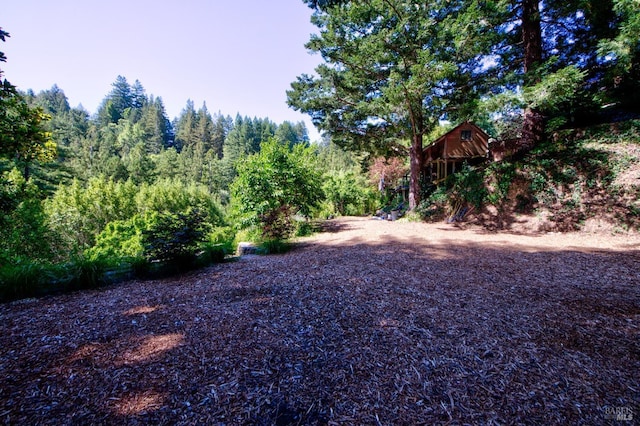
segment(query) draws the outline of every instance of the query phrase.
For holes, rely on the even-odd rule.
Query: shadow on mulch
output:
[[[0,419],[7,423],[323,425],[335,424],[606,424],[604,406],[633,409],[637,402],[638,362],[637,323],[640,295],[636,282],[638,251],[603,253],[543,249],[524,251],[512,245],[463,244],[452,240],[411,244],[390,235],[373,243],[363,238],[336,246],[317,245],[288,257],[273,257],[263,262],[221,265],[172,280],[138,283],[99,294],[93,292],[4,306],[0,313],[0,374],[5,380],[0,391]],[[350,224],[327,222],[347,230]]]
[[[319,232],[326,233],[337,233],[348,230],[353,228],[349,224],[342,221],[336,221],[329,219],[319,224],[318,228]]]

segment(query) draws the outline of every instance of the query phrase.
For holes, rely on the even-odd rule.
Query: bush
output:
[[[68,187],[60,187],[47,203],[48,220],[52,228],[65,237],[65,248],[68,253],[78,254],[95,245],[98,237],[106,228],[110,222],[121,221],[115,226],[135,228],[134,223],[127,223],[137,215],[146,218],[148,214],[170,212],[186,212],[190,210],[198,210],[204,221],[212,226],[221,225],[223,221],[222,214],[214,199],[205,186],[194,184],[187,185],[176,180],[164,180],[152,185],[144,184],[138,187],[130,181],[122,183],[102,178],[92,178],[85,186],[76,181]],[[122,229],[112,229],[102,236],[101,250],[106,247],[109,238],[115,238],[114,243],[125,241],[124,237],[116,234],[130,232]],[[122,251],[119,247],[113,251]]]
[[[132,218],[124,221],[115,221],[108,223],[104,230],[96,237],[96,244],[85,252],[88,258],[93,260],[102,259],[134,259],[143,257],[144,249],[142,239],[144,231],[149,228],[149,223],[151,215],[140,216],[135,214]]]
[[[91,178],[85,186],[76,180],[69,186],[60,186],[52,198],[48,199],[46,203],[46,209],[50,226],[59,234],[64,236],[64,250],[69,254],[77,254],[94,245],[96,236],[104,229],[109,222],[117,220],[126,220],[130,218],[136,213],[135,198],[137,187],[131,182],[116,182],[102,178]]]
[[[153,212],[186,212],[190,210],[198,210],[203,219],[212,226],[221,226],[224,222],[223,217],[219,207],[214,197],[206,186],[194,183],[186,184],[178,180],[165,179],[159,181],[152,185],[144,184],[140,187],[135,199],[136,208],[138,213],[143,214]]]
[[[205,245],[213,246],[217,246],[223,249],[225,254],[229,254],[235,252],[235,248],[234,241],[236,237],[236,233],[233,227],[217,227],[208,233],[208,240]]]
[[[464,163],[462,169],[458,172],[450,176],[452,182],[451,186],[452,202],[462,202],[472,204],[476,209],[481,207],[488,194],[484,182],[484,175],[478,170],[471,167],[466,163]]]
[[[205,266],[209,265],[213,263],[219,263],[223,262],[227,254],[229,253],[225,247],[221,244],[212,244],[207,242],[202,245],[200,253],[197,255],[196,262],[197,266]]]
[[[266,254],[280,254],[285,253],[291,249],[291,245],[285,241],[274,239],[266,240],[261,242],[259,246],[261,248],[260,252]]]
[[[77,257],[73,261],[57,265],[46,263],[40,263],[22,259],[13,265],[8,265],[0,269],[0,302],[29,297],[37,297],[49,294],[55,294],[69,291],[99,287],[112,281],[108,276],[107,270],[114,265],[103,259],[90,259],[83,257]]]
[[[182,263],[187,263],[194,259],[200,244],[205,242],[209,225],[206,221],[203,213],[198,208],[182,213],[173,213],[165,212],[153,215],[148,228],[142,231],[142,241],[144,248],[144,256],[150,261],[168,261]]]
[[[109,283],[107,276],[107,270],[114,265],[108,259],[90,259],[83,256],[78,256],[70,262],[61,266],[64,273],[61,279],[58,279],[59,286],[55,286],[55,292],[63,291],[69,291],[94,288],[102,286]]]
[[[38,296],[44,294],[46,291],[56,279],[56,269],[50,265],[32,262],[22,259],[11,265],[4,265],[0,270],[0,301],[7,301],[21,298]]]
[[[260,152],[249,157],[238,165],[238,175],[231,187],[234,211],[240,228],[256,226],[260,228],[265,239],[288,239],[294,229],[291,216],[295,214],[308,215],[319,203],[323,197],[321,185],[321,176],[314,163],[312,149],[297,145],[292,149],[274,140],[262,144]]]
[[[296,220],[296,226],[295,237],[302,237],[309,236],[313,234],[317,231],[317,224],[311,221],[307,220]]]
[[[37,262],[46,263],[55,259],[55,249],[58,238],[49,228],[47,224],[47,217],[44,210],[40,192],[36,186],[25,180],[16,168],[0,177],[0,266],[6,263],[14,264],[20,259],[30,259]]]
[[[377,194],[367,183],[364,177],[358,175],[353,172],[336,172],[325,175],[325,181],[322,188],[326,196],[326,200],[331,207],[327,210],[333,212],[330,214],[347,215],[362,215],[369,213],[373,210],[372,206],[377,198]]]
[[[491,164],[485,171],[484,175],[489,187],[486,195],[486,199],[490,204],[497,205],[506,199],[511,185],[513,183],[516,173],[516,166],[512,163],[501,162]]]

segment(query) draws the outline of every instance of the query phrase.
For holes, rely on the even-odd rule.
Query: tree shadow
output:
[[[34,422],[113,423],[286,424],[454,422],[576,423],[602,420],[601,406],[634,405],[640,353],[636,324],[640,303],[637,266],[640,250],[609,251],[554,249],[529,240],[518,245],[505,240],[484,244],[465,242],[453,238],[434,243],[426,239],[410,243],[391,234],[373,242],[357,237],[338,246],[328,244],[303,247],[286,255],[264,258],[261,262],[221,264],[177,279],[137,282],[101,290],[1,306],[0,372],[5,378],[0,398],[2,420]]]

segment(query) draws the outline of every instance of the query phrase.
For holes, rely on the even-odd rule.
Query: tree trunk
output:
[[[522,32],[524,48],[524,82],[525,86],[533,85],[539,82],[539,76],[537,75],[537,67],[541,64],[543,52],[542,43],[541,24],[541,20],[538,0],[522,0]],[[535,146],[543,137],[544,133],[544,118],[542,114],[534,108],[526,107],[524,113],[521,143],[521,149],[525,150],[529,150]]]
[[[423,158],[423,138],[421,133],[413,135],[412,144],[410,150],[410,171],[409,194],[409,210],[414,210],[420,202],[421,185],[420,180],[422,172]]]

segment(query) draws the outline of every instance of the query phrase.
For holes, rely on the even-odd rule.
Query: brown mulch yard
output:
[[[636,235],[570,234],[518,235],[486,232],[479,228],[462,229],[451,225],[388,222],[365,218],[345,218],[329,221],[328,231],[303,240],[287,255],[251,256],[172,279],[129,282],[99,290],[0,305],[0,422],[15,424],[205,424],[221,425],[354,424],[411,425],[426,424],[633,424],[640,416],[640,238]],[[631,422],[615,423],[616,413],[636,416]]]

